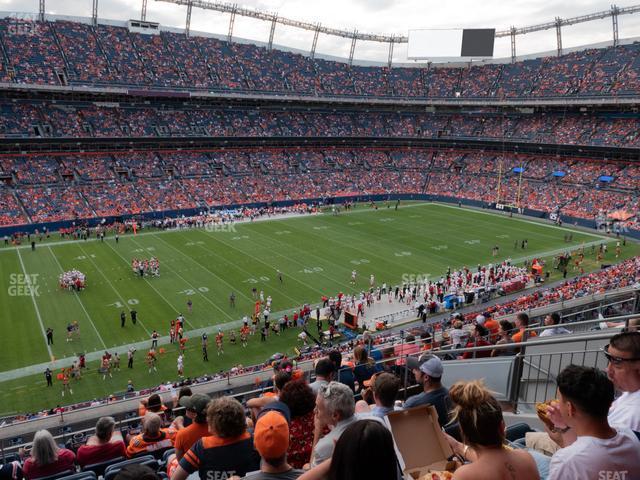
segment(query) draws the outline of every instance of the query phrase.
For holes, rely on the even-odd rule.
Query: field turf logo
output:
[[[12,297],[29,296],[40,296],[38,281],[39,274],[21,274],[11,273],[9,280],[8,295]]]

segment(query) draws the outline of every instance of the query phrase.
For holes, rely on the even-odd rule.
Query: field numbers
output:
[[[379,219],[380,222],[391,222],[395,220],[395,219],[387,217]]]
[[[232,240],[243,240],[251,238],[247,235],[242,235],[240,236],[236,236],[232,237]]]
[[[367,259],[354,259],[356,260],[351,260],[350,263],[354,265],[368,264],[371,262]]]
[[[446,245],[439,245],[435,246],[431,246],[430,248],[434,250],[439,251],[448,249],[448,246]]]
[[[480,242],[480,240],[466,240],[465,243],[471,245],[479,244]]]
[[[84,260],[88,258],[96,258],[96,256],[95,254],[91,254],[87,256],[83,255],[80,255],[80,256],[73,258],[76,260]]]
[[[273,232],[277,235],[282,235],[291,234],[291,231],[285,230],[281,230],[283,231],[279,231]]]
[[[196,290],[191,289],[187,289],[179,292],[177,293],[182,294],[189,296],[193,296],[196,294]],[[202,286],[204,287],[199,287],[197,288],[197,292],[204,293],[209,292],[209,288]]]
[[[190,246],[203,245],[206,243],[203,241],[195,241],[191,242],[188,242],[184,245],[186,246]]]
[[[133,250],[134,253],[142,253],[146,251],[155,251],[155,247],[148,247],[144,248],[138,248]]]
[[[125,306],[119,301],[117,301],[113,303],[106,306],[112,306],[118,309],[121,309]],[[139,304],[139,300],[134,298],[132,298],[127,300],[128,305],[137,305]]]
[[[354,222],[348,222],[348,225],[351,226],[363,225],[363,222],[360,222],[356,221]]]
[[[397,257],[401,257],[410,256],[412,255],[412,253],[407,251],[403,251],[401,252],[396,252],[393,254]]]
[[[509,238],[509,235],[505,234],[501,234],[503,235],[497,235],[496,238],[499,238],[504,239]]]
[[[243,283],[256,284],[260,282],[267,282],[271,279],[269,277],[265,276],[261,276],[257,278],[250,278],[243,281]]]
[[[326,226],[314,226],[313,229],[316,230],[326,230],[330,227]]]
[[[321,267],[305,267],[304,269],[299,271],[301,273],[310,274],[314,273],[318,273],[323,272],[323,268]]]

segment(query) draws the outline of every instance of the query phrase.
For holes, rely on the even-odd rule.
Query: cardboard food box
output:
[[[456,463],[447,461],[454,454],[440,427],[436,408],[430,405],[426,405],[406,410],[391,412],[386,416],[399,454],[399,458],[404,474],[416,479],[432,479],[430,472],[442,472],[446,470],[453,471]]]

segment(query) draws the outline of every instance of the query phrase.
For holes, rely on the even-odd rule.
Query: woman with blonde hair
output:
[[[505,446],[505,425],[500,405],[481,380],[467,382],[461,381],[454,384],[449,390],[449,395],[454,405],[452,422],[458,421],[464,442],[459,442],[449,436],[447,437],[455,453],[464,460],[471,462],[460,467],[454,474],[454,480],[539,480],[539,473],[533,457],[525,450],[513,449]]]
[[[41,430],[35,433],[30,457],[25,460],[23,468],[23,473],[27,479],[31,479],[49,476],[68,471],[75,472],[75,454],[71,451],[57,446],[50,432],[46,430]]]

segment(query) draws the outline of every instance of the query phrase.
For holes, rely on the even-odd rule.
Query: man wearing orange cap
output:
[[[254,431],[254,445],[261,457],[261,466],[259,471],[249,473],[243,478],[254,480],[273,480],[277,479],[288,480],[297,479],[304,471],[295,469],[288,464],[286,457],[289,445],[289,426],[287,420],[281,411],[277,410],[268,410],[262,412],[256,423]]]

